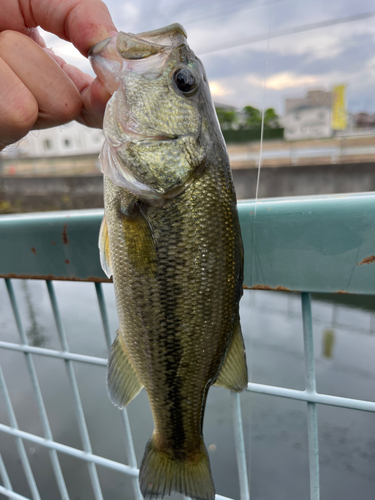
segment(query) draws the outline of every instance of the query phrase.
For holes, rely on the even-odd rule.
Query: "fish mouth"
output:
[[[154,141],[163,142],[175,140],[179,138],[179,136],[174,134],[159,133],[151,129],[147,130],[143,133],[137,132],[132,129],[133,128],[127,127],[122,127],[123,132],[128,141],[124,142],[140,143]]]
[[[160,135],[158,136],[140,136],[143,137],[135,142],[139,143],[153,141],[164,142],[176,140],[180,137],[176,135],[172,136],[168,136]]]
[[[88,57],[97,55],[98,54],[102,52],[108,45],[111,42],[112,38],[110,37],[106,39],[105,39],[90,47],[88,51]]]

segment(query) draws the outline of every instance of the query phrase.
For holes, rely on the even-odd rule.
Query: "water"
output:
[[[301,500],[309,498],[309,481],[307,443],[306,403],[246,393],[241,396],[247,452],[250,456],[251,500]],[[375,314],[372,301],[367,300],[367,309],[317,297],[313,304],[315,355],[318,392],[375,401],[375,366],[373,353],[375,348]],[[241,304],[241,317],[252,381],[304,390],[304,362],[300,299],[298,295],[264,291],[250,292],[246,291]],[[373,500],[375,493],[375,415],[366,412],[318,406],[321,479],[321,498],[351,500],[355,498]],[[108,400],[105,385],[105,368],[74,362],[75,371],[94,453],[116,461],[127,462],[120,412]],[[56,292],[71,351],[105,358],[107,352],[94,285],[89,283],[55,282]],[[217,492],[230,498],[239,499],[239,492],[230,405],[230,393],[214,386],[210,391],[206,411],[204,431]],[[72,393],[63,361],[33,355],[54,439],[58,442],[78,448],[82,447],[75,412]],[[13,280],[24,326],[31,344],[56,349],[60,348],[45,282]],[[11,396],[19,426],[23,430],[42,436],[42,428],[23,353],[0,350],[0,360]],[[26,448],[43,500],[59,500],[59,496],[47,451],[41,447],[25,441]],[[85,462],[59,453],[62,468],[71,500],[90,500],[94,499]],[[153,428],[152,419],[145,390],[128,407],[138,464]],[[15,446],[15,439],[0,432],[0,448],[14,488],[18,493],[31,497]],[[105,500],[130,500],[134,498],[129,476],[98,466],[99,476]],[[12,342],[19,340],[4,282],[0,279],[0,339]],[[112,332],[118,327],[112,285],[103,285]],[[2,394],[0,394],[0,422],[9,425]]]

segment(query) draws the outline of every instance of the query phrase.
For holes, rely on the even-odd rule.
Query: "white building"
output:
[[[51,157],[71,156],[93,154],[98,154],[104,141],[103,131],[99,129],[93,129],[73,121],[68,124],[52,128],[32,131],[15,145],[11,145],[2,152],[8,156],[17,156],[34,158]]]
[[[333,131],[331,127],[331,118],[332,92],[321,90],[312,90],[307,92],[305,97],[285,99],[285,115],[282,120],[282,124],[284,127],[284,136],[285,140],[298,140],[322,138],[327,138],[333,136]]]
[[[331,126],[331,108],[328,106],[301,106],[301,107],[294,109],[285,115],[282,120],[282,123],[284,127],[284,136],[285,140],[297,140],[321,138],[328,138],[332,136],[333,132]]]

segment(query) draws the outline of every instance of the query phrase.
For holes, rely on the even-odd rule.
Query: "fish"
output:
[[[154,431],[146,447],[139,474],[140,489],[145,499],[162,498],[176,491],[196,500],[214,500],[215,492],[208,454],[203,438],[203,421],[208,390],[214,384],[239,393],[246,388],[248,380],[245,350],[239,315],[239,302],[243,292],[243,248],[234,187],[227,152],[210,93],[208,79],[202,63],[188,45],[186,30],[177,23],[156,30],[137,34],[121,32],[90,49],[89,57],[95,73],[112,95],[106,106],[103,127],[105,139],[100,155],[100,163],[104,178],[104,216],[99,235],[100,261],[106,274],[113,277],[119,326],[108,361],[107,386],[110,399],[119,408],[124,408],[145,387],[154,419]]]

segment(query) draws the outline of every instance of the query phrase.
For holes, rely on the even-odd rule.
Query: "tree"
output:
[[[245,127],[250,129],[259,128],[261,125],[261,121],[262,119],[260,111],[258,109],[251,106],[245,106],[243,110],[244,113],[246,118],[245,119]]]
[[[280,127],[279,122],[279,118],[274,109],[275,108],[269,108],[265,111],[264,118],[264,128],[270,129],[271,128],[278,128]]]
[[[245,115],[245,120],[244,127],[250,129],[260,129],[262,121],[262,114],[260,110],[251,106],[244,106],[243,112]],[[277,128],[280,126],[278,121],[279,117],[278,116],[273,108],[268,108],[264,114],[264,129]]]
[[[220,126],[222,130],[227,130],[232,129],[237,120],[237,115],[236,111],[232,110],[229,110],[221,108],[216,108],[216,111],[220,125]]]

